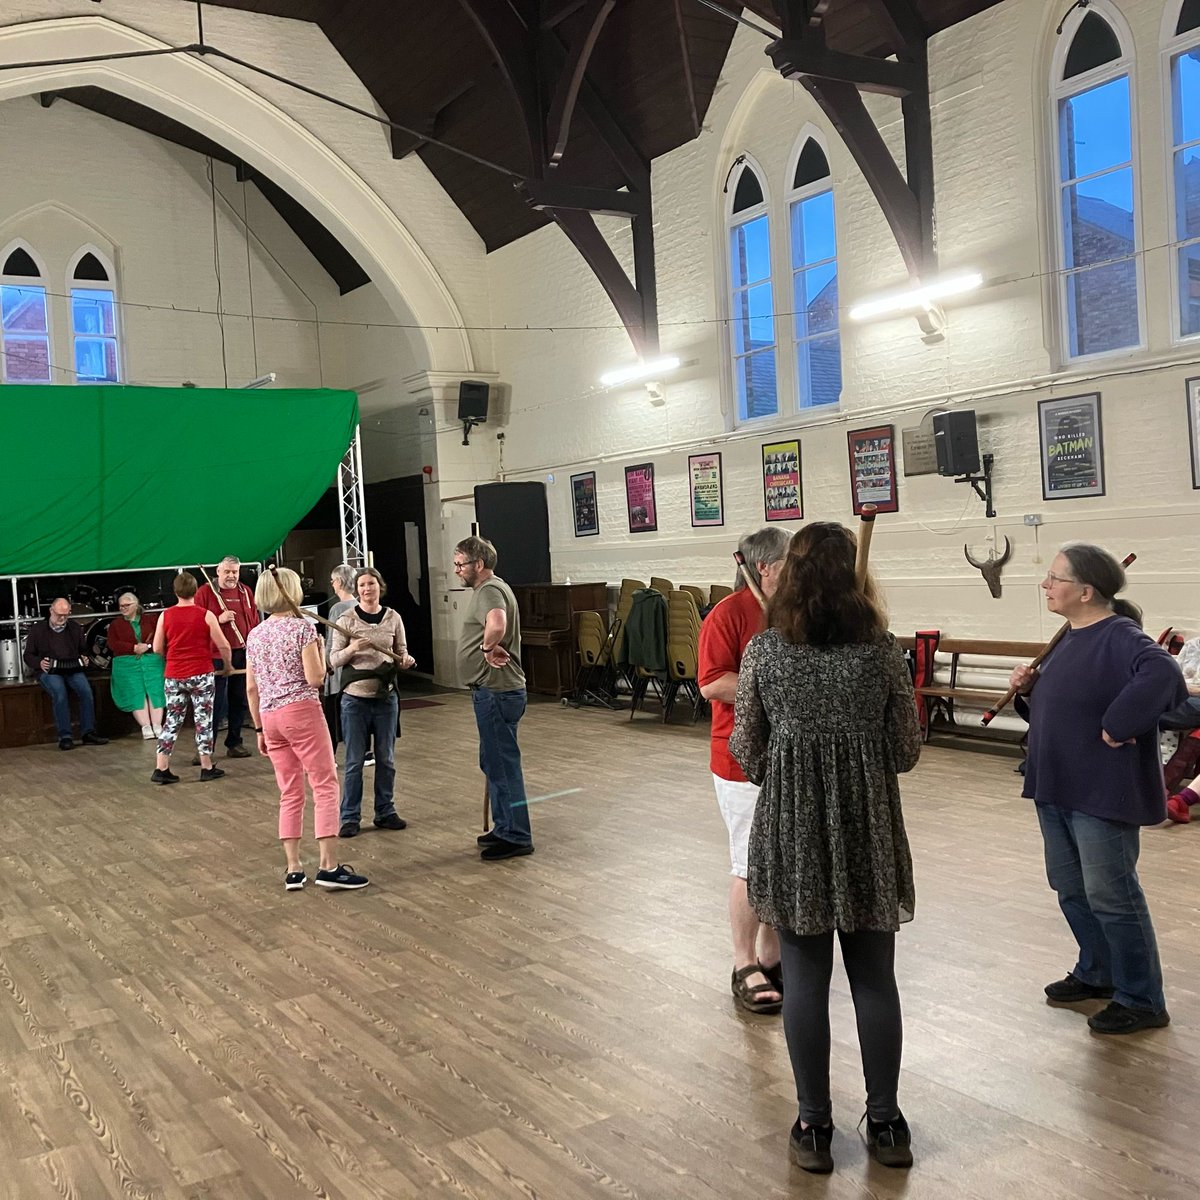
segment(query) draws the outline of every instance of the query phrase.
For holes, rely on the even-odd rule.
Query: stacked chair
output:
[[[649,587],[658,591],[668,598],[675,586],[672,582],[664,578],[651,576]]]
[[[734,588],[724,585],[718,584],[714,584],[710,586],[709,599],[709,605],[714,606],[721,600],[732,594]]]
[[[620,617],[616,618],[607,630],[601,615],[594,611],[583,611],[577,614],[577,648],[580,667],[574,692],[570,697],[564,697],[563,703],[575,707],[594,706],[612,709],[619,707],[616,700],[617,676],[614,653],[622,626]]]
[[[709,603],[708,597],[705,591],[700,587],[693,585],[681,584],[679,590],[689,593],[694,597],[696,604],[698,610],[703,611]]]
[[[646,584],[635,579],[625,578],[621,581],[620,591],[617,604],[615,624],[617,628],[617,634],[611,657],[614,664],[621,664],[624,660],[624,632],[632,606],[634,592],[646,588]],[[626,678],[632,687],[631,672],[626,672]]]
[[[699,607],[694,593],[700,589],[680,589],[669,592],[667,604],[667,645],[668,675],[663,700],[663,722],[669,718],[680,690],[692,701],[692,722],[696,720],[704,702],[698,686],[698,641],[700,626]]]

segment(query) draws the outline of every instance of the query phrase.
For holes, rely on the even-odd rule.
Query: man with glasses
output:
[[[79,709],[81,742],[91,745],[104,745],[109,740],[96,733],[94,696],[84,671],[88,664],[83,627],[70,620],[71,602],[63,596],[52,600],[47,620],[33,626],[27,636],[23,653],[24,660],[32,675],[51,698],[60,750],[72,750],[75,744],[72,735],[69,695],[75,693]]]
[[[491,806],[493,829],[477,839],[483,861],[495,861],[534,853],[516,728],[526,709],[525,675],[521,666],[520,626],[516,600],[510,586],[493,573],[498,558],[493,544],[474,535],[456,544],[453,567],[464,585],[474,590],[457,647],[461,679],[471,690],[480,743],[480,766],[486,777]]]

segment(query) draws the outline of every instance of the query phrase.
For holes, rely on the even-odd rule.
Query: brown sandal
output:
[[[776,991],[775,986],[769,982],[752,986],[747,985],[746,979],[756,973],[766,974],[758,963],[754,963],[732,973],[731,988],[733,996],[744,1009],[755,1014],[771,1014],[778,1013],[782,1006],[782,999],[766,1000],[757,998],[763,994]]]

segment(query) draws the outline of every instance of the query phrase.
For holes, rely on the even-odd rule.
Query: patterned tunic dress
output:
[[[749,898],[761,920],[805,936],[834,931],[895,931],[913,916],[915,897],[911,858],[902,816],[897,773],[912,770],[920,754],[920,735],[912,684],[900,649],[890,633],[873,642],[832,646],[792,645],[775,630],[769,630],[750,641],[740,668],[730,749],[750,780],[761,786],[749,844]]]

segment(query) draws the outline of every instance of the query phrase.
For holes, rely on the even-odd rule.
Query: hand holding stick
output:
[[[744,555],[738,549],[733,555],[739,571],[747,586],[754,596],[764,612],[767,608],[767,601],[759,585],[747,565]]]
[[[860,515],[861,524],[857,541],[855,568],[856,582],[861,589],[865,584],[867,576],[870,548],[874,527],[874,523],[878,510],[876,504],[866,503],[861,506]]]
[[[200,570],[206,582],[216,598],[223,612],[231,612],[221,593],[219,588],[215,587],[205,568],[201,565]],[[234,620],[226,624],[232,625],[232,631],[236,636],[241,647],[245,648],[245,640],[237,625],[235,616]]]

